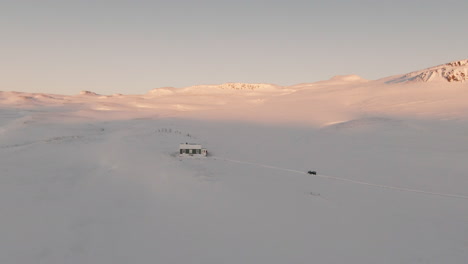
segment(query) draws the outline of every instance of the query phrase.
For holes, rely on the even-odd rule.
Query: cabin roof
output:
[[[202,148],[201,144],[191,143],[181,143],[179,147],[181,149],[200,149]]]

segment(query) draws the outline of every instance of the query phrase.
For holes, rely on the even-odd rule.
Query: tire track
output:
[[[15,144],[5,145],[0,146],[0,149],[4,149],[17,148],[27,146],[44,143],[60,142],[67,141],[71,141],[81,139],[85,137],[83,136],[78,136],[74,135],[76,136],[64,136],[54,137],[46,139],[28,142],[19,143]]]
[[[406,192],[417,193],[436,196],[464,199],[468,200],[468,196],[455,194],[444,193],[434,192],[416,189],[386,185],[376,184],[368,182],[360,181],[338,177],[320,174],[314,175],[310,174],[310,176],[333,180],[346,182],[354,184],[374,187],[392,190]],[[301,174],[309,175],[307,172],[285,168],[273,166],[257,163],[243,161],[218,157],[211,157],[216,160],[216,159],[235,163],[252,165],[272,169]]]

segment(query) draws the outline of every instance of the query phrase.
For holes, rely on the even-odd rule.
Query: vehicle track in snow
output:
[[[60,142],[76,140],[84,138],[84,136],[76,135],[72,135],[74,136],[61,136],[53,137],[41,140],[19,143],[7,145],[2,145],[1,144],[0,149],[6,149],[15,148],[33,145],[37,144],[46,143]]]
[[[221,160],[235,163],[252,165],[272,169],[301,174],[311,175],[310,176],[333,180],[346,182],[354,184],[374,187],[399,191],[417,193],[436,196],[455,198],[464,199],[468,200],[468,196],[463,195],[453,194],[434,192],[416,189],[386,185],[377,184],[368,182],[361,181],[349,179],[339,177],[320,174],[313,175],[306,172],[302,171],[279,167],[263,164],[237,160],[220,157],[211,157],[216,160]]]

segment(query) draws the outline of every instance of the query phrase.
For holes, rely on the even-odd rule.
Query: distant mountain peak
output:
[[[334,76],[329,80],[333,81],[350,82],[355,82],[357,81],[361,82],[365,82],[369,81],[357,75],[351,74],[353,75],[338,75]]]
[[[219,88],[224,89],[244,90],[255,90],[265,88],[270,88],[274,86],[270,84],[256,83],[225,83],[220,85],[219,84]]]
[[[387,81],[387,83],[417,82],[443,81],[452,82],[462,82],[468,80],[468,59],[451,62],[433,67],[422,70],[409,73],[391,80]]]
[[[94,96],[98,95],[97,93],[90,91],[84,90],[80,92],[80,95],[87,95]]]

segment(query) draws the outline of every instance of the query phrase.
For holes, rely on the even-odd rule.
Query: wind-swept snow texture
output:
[[[385,84],[386,80],[368,81],[355,76],[338,76],[328,81],[284,87],[266,84],[234,84],[156,89],[145,95],[100,95],[88,92],[72,96],[0,92],[0,236],[0,263],[110,263],[355,263],[466,263],[468,256],[468,154],[467,87],[465,83],[434,84],[430,82]],[[179,144],[184,142],[199,143],[208,149],[210,156],[205,158],[180,158],[177,154]],[[316,170],[318,175],[308,175],[307,170]]]

